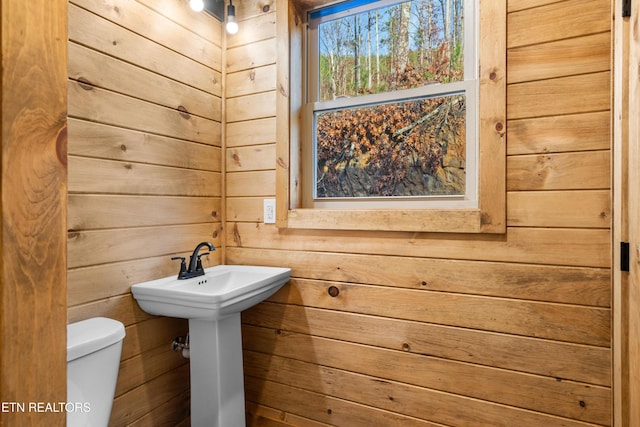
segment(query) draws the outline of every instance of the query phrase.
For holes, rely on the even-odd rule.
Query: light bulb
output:
[[[226,24],[226,31],[230,34],[235,34],[237,33],[239,28],[237,22],[229,20]]]
[[[204,0],[189,0],[189,3],[192,10],[196,12],[201,12],[204,8]]]

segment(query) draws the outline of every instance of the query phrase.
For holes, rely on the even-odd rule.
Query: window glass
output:
[[[416,87],[438,83],[446,83],[464,80],[464,49],[463,0],[436,1],[432,0],[415,0],[350,14],[350,10],[325,17],[318,25],[319,85],[319,100],[324,101],[341,97],[350,97]]]
[[[465,97],[462,93],[454,95],[317,113],[315,117],[316,127],[316,198],[371,197],[398,197],[444,195],[465,195],[466,142],[465,119]]]
[[[320,207],[334,200],[344,207],[345,200],[369,200],[375,203],[405,199],[411,204],[455,199],[470,207],[477,203],[476,164],[476,93],[474,24],[465,23],[465,16],[473,16],[473,0],[414,0],[402,2],[354,0],[309,13],[309,28],[307,36],[307,112],[311,117],[307,122],[307,134],[313,148],[309,150],[311,175],[305,182],[312,206]]]

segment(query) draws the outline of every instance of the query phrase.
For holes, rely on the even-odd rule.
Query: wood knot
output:
[[[281,84],[278,85],[279,92],[280,92],[282,96],[287,97],[288,97],[288,92],[286,88]]]
[[[87,79],[84,77],[79,77],[77,80],[78,83],[81,88],[85,90],[93,90],[94,88],[93,84]]]
[[[277,165],[281,167],[286,170],[288,169],[288,166],[286,162],[280,157],[278,157],[277,161]]]
[[[126,152],[127,150],[127,148],[125,144],[121,144],[123,145],[120,145],[120,148],[122,152]]]
[[[240,157],[237,152],[235,152],[232,154],[232,158],[237,165],[240,166],[241,166]]]
[[[217,211],[212,211],[211,214],[212,217],[217,218]]]
[[[188,120],[191,116],[190,114],[184,106],[181,105],[177,107],[177,109],[179,112],[180,116]]]
[[[501,122],[497,122],[495,126],[496,131],[498,132],[502,132],[504,129],[504,124]]]
[[[491,72],[489,76],[489,79],[493,81],[497,78],[497,76],[496,72]]]
[[[335,286],[330,286],[327,291],[330,296],[335,298],[336,297],[338,296],[340,292],[338,288]]]
[[[252,82],[256,80],[255,79],[256,73],[255,75],[255,70],[251,70],[249,74],[249,78]]]
[[[242,247],[241,235],[240,234],[237,223],[235,223],[232,231],[233,235],[233,238],[234,242],[238,247]]]
[[[56,156],[60,164],[62,164],[66,169],[67,165],[67,144],[68,140],[67,133],[67,126],[65,122],[58,132],[56,139],[56,143],[55,147],[56,151]]]
[[[262,7],[262,11],[265,13],[269,12],[270,8],[270,6],[271,5],[267,4]]]

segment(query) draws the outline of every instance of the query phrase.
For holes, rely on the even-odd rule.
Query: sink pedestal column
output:
[[[209,321],[194,319],[189,319],[190,351],[191,411],[191,426],[196,427],[245,427],[245,405],[240,312],[216,321]]]

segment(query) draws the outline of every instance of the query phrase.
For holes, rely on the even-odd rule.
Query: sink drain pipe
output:
[[[172,342],[172,350],[176,352],[182,352],[182,356],[187,359],[191,358],[190,357],[189,334],[185,336],[179,336],[175,338]]]

